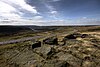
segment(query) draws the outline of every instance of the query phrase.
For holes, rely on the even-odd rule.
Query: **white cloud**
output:
[[[57,11],[51,11],[51,14],[57,14]]]
[[[50,14],[47,14],[51,16],[48,16],[54,19],[58,19],[58,13],[54,7],[55,6],[53,6],[48,2],[52,2],[57,1],[59,0],[42,0],[44,1],[40,1],[45,5],[45,8],[46,6],[49,11],[48,13]]]
[[[25,20],[21,19],[19,20],[5,20],[1,22],[0,20],[0,25],[39,25],[37,26],[49,25],[48,22],[49,21],[41,20],[36,20],[38,21],[34,20],[27,20],[23,19]]]
[[[24,15],[26,10],[27,11],[30,13],[34,14],[38,14],[37,9],[36,11],[35,7],[31,6],[28,4],[23,0],[0,0],[0,19],[4,18],[9,19],[19,19],[23,18],[23,13]],[[22,10],[24,11],[19,11]],[[19,9],[21,10],[18,10]]]
[[[0,18],[4,18],[9,19],[13,18],[17,17],[15,18],[20,18],[20,16],[16,14],[15,14],[11,12],[16,12],[17,10],[8,4],[4,3],[5,2],[0,1]]]
[[[56,11],[51,10],[53,11],[50,12],[51,16],[49,16],[55,19],[58,19],[57,15],[58,17],[58,12]]]
[[[47,21],[43,20],[43,17],[41,16],[37,16],[37,14],[39,14],[35,8],[36,7],[31,6],[28,4],[23,0],[0,0],[0,19],[4,18],[5,19],[9,19],[4,21],[2,20],[0,20],[0,25],[71,25],[75,24],[73,25],[78,24],[96,24],[96,23],[100,25],[100,19],[100,18],[96,19],[89,18],[85,17],[74,20],[59,20]],[[44,2],[45,6],[49,9],[49,12],[47,13],[52,14],[49,16],[55,19],[57,19],[58,15],[58,13],[54,7],[46,2]],[[33,17],[31,20],[26,20],[28,19],[24,20],[26,19],[22,19],[24,14],[26,14],[26,10],[27,11],[34,16]],[[51,0],[54,1],[61,1],[59,0]],[[99,21],[99,22],[97,21],[98,19]],[[35,17],[34,15],[35,13]]]
[[[34,21],[39,20],[43,20],[43,17],[41,16],[35,16],[35,18],[34,16],[32,20],[36,20]]]
[[[72,20],[66,20],[68,19],[64,20],[38,20],[30,19],[32,20],[27,20],[23,19],[25,20],[21,19],[19,20],[8,20],[10,21],[7,20],[0,22],[0,25],[33,25],[46,26],[59,26],[72,25],[100,25],[100,21],[96,21],[94,20],[93,22],[93,19],[87,19],[90,21],[85,21],[80,19]],[[39,18],[38,15],[37,18]]]
[[[55,18],[53,19],[57,19],[58,13],[54,7],[48,4],[46,4],[46,6],[49,10],[51,12],[48,12],[52,15],[49,17]]]
[[[61,0],[53,0],[54,2],[59,1]]]
[[[37,11],[35,10],[35,7],[33,7],[29,5],[25,2],[25,0],[8,0],[10,2],[14,3],[15,4],[28,11],[32,12],[32,13],[37,13]],[[7,1],[7,0],[6,0]]]
[[[57,2],[62,0],[45,0],[48,2]]]

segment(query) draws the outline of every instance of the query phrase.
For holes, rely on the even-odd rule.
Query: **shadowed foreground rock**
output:
[[[39,47],[41,47],[41,42],[40,41],[36,41],[32,46],[32,49]]]
[[[44,40],[43,41],[44,44],[55,45],[59,44],[58,43],[58,38],[56,37],[49,37],[51,38],[47,38]]]
[[[82,38],[88,37],[88,34],[82,34],[81,37]]]
[[[73,33],[68,35],[64,38],[65,40],[68,39],[76,39],[76,38],[81,36],[81,34],[76,32]]]

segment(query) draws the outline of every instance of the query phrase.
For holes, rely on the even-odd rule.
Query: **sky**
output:
[[[100,0],[0,0],[0,25],[100,25]]]

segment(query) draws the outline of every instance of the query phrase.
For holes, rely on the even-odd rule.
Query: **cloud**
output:
[[[100,25],[100,19],[98,18],[93,18],[85,17],[81,17],[83,18],[79,18],[75,20],[76,22],[76,24],[80,24],[87,25]]]
[[[51,11],[51,14],[57,14],[57,11]]]
[[[41,1],[45,6],[48,10],[48,12],[47,12],[50,18],[55,19],[55,21],[58,17],[58,11],[57,11],[55,7],[54,9],[54,6],[50,4],[50,2],[59,1],[57,0],[44,0],[42,1]]]
[[[17,14],[13,13],[14,12],[18,11],[17,10],[8,4],[4,3],[5,2],[0,1],[0,18],[4,18],[9,19],[13,18],[17,17],[15,18],[19,18],[21,17]]]
[[[9,19],[18,19],[23,18],[26,13],[33,14],[33,15],[36,14],[34,15],[38,14],[37,9],[36,11],[35,7],[31,6],[28,4],[23,0],[0,0],[0,19],[6,19],[4,18]]]
[[[45,0],[48,2],[57,2],[62,0]]]
[[[58,19],[57,15],[58,17],[58,12],[56,11],[52,11],[50,12],[51,16],[49,16],[55,19]]]
[[[35,16],[35,18],[34,16],[32,20],[36,21],[37,20],[43,20],[43,17],[41,16]]]
[[[43,3],[49,11],[47,12],[50,19],[51,16],[52,18],[52,20],[46,21],[42,15],[41,17],[38,11],[37,11],[35,6],[32,6],[28,4],[23,0],[0,0],[0,20],[1,18],[0,23],[0,25],[71,25],[84,24],[82,25],[87,24],[99,24],[100,26],[100,18],[96,19],[85,17],[73,20],[74,19],[70,20],[66,20],[68,19],[62,20],[57,20],[59,19],[58,15],[59,15],[58,11],[57,11],[55,7],[54,9],[54,6],[49,3],[51,2],[47,2],[51,0],[40,0],[44,2]],[[61,0],[52,0],[50,1],[55,2],[59,1]],[[29,19],[26,19],[27,18]],[[5,20],[2,20],[3,19]]]
[[[54,19],[58,19],[58,11],[56,11],[56,10],[53,6],[48,4],[49,5],[46,5],[48,8],[50,12],[49,12],[51,16],[49,17],[52,17]]]
[[[88,18],[85,22],[84,20],[86,19],[79,18],[81,19],[77,19],[73,20],[73,19],[68,20],[70,19],[62,20],[45,20],[41,19],[43,17],[40,16],[35,17],[38,19],[39,19],[41,20],[33,20],[35,19],[26,20],[28,19],[24,20],[26,19],[22,20],[24,19],[16,20],[5,20],[1,22],[0,21],[0,25],[32,25],[45,26],[60,26],[73,25],[100,25],[100,19],[99,21],[96,19]]]
[[[53,0],[53,2],[56,2],[61,0]]]

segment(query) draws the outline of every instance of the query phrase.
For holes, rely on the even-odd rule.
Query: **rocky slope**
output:
[[[66,35],[55,36],[47,38],[45,38],[45,39],[41,41],[37,41],[32,44],[24,46],[19,46],[11,48],[4,49],[0,50],[0,67],[99,67],[100,65],[100,35],[99,33],[95,33],[94,35],[94,33],[90,34],[91,33],[79,33],[76,32]]]

